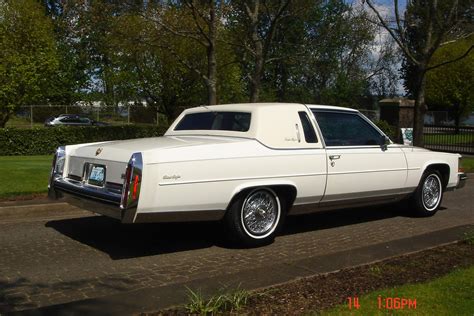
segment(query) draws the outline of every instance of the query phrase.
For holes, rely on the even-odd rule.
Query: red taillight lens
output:
[[[127,209],[138,205],[138,201],[140,194],[140,189],[142,177],[143,163],[142,157],[141,153],[134,153],[130,159],[126,170],[122,193],[121,204],[121,209]]]
[[[131,175],[133,167],[131,163],[130,162],[127,166],[125,176],[124,183],[124,187],[122,192],[122,196],[121,207],[124,208],[127,206],[128,200],[129,188]]]
[[[133,186],[132,197],[133,200],[136,200],[137,198],[137,191],[139,180],[139,176],[137,175],[135,175]]]

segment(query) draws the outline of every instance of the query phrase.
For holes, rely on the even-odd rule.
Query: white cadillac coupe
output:
[[[421,216],[430,216],[436,213],[441,203],[444,191],[462,187],[467,177],[459,168],[460,155],[430,151],[425,149],[396,144],[357,110],[331,106],[279,103],[262,103],[258,104],[236,104],[196,107],[184,111],[161,137],[72,145],[58,148],[54,157],[49,186],[50,198],[64,198],[73,205],[129,223],[210,220],[222,220],[230,236],[242,244],[256,246],[271,242],[286,216],[339,208],[388,203],[410,198],[414,211]]]

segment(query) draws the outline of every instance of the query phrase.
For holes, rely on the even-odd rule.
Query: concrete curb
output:
[[[200,289],[203,295],[207,296],[217,293],[219,289],[226,287],[232,289],[238,287],[249,290],[261,289],[321,274],[336,272],[342,269],[364,265],[384,260],[401,255],[412,253],[462,240],[464,233],[473,229],[474,225],[464,225],[403,239],[368,246],[330,254],[288,262],[277,263],[271,266],[258,268],[231,274],[225,274],[211,278],[204,277],[187,282],[158,287],[135,290],[103,297],[72,302],[64,304],[43,307],[38,309],[15,312],[9,314],[14,315],[128,315],[159,310],[187,302],[187,287],[194,290]]]

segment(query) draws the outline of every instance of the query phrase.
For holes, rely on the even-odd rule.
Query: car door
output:
[[[377,198],[389,198],[401,194],[405,191],[404,187],[407,175],[407,166],[405,156],[397,144],[389,144],[384,148],[380,145],[381,133],[368,119],[356,111],[313,110],[313,111],[325,142],[327,158],[327,168],[328,172],[326,190],[320,206],[328,205],[346,204],[350,202],[354,203],[373,200]]]

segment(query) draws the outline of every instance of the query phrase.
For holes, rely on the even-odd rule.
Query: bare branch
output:
[[[208,35],[201,26],[199,22],[199,17],[207,23],[209,28],[211,27],[210,23],[199,11],[198,13],[198,9],[194,6],[193,1],[190,1],[188,5],[189,9],[190,9],[196,26],[200,34],[204,37],[207,42],[206,46],[211,45],[211,41]]]
[[[140,13],[141,18],[142,17],[146,20],[153,22],[163,28],[167,32],[179,37],[188,38],[192,39],[196,41],[200,44],[204,46],[208,45],[207,44],[201,37],[192,32],[180,31],[178,31],[172,28],[162,21],[160,18],[156,19],[150,17],[142,13]]]
[[[470,47],[465,53],[458,57],[448,61],[440,63],[436,65],[428,67],[426,70],[427,71],[441,67],[445,65],[453,63],[462,59],[468,56],[473,49],[474,49],[474,45],[471,45]]]
[[[272,41],[273,41],[274,35],[275,35],[276,27],[283,14],[288,6],[291,0],[287,0],[282,3],[281,2],[278,10],[274,18],[271,20],[270,29],[265,39],[263,52],[264,54],[264,59],[265,59]]]
[[[387,23],[378,11],[370,0],[365,0],[365,1],[371,9],[376,15],[379,21],[382,25],[389,33],[393,39],[394,39],[400,48],[411,62],[417,65],[421,64],[420,63],[413,55],[405,43],[401,41],[401,38],[398,38],[392,28],[389,27]]]
[[[453,40],[448,41],[440,43],[440,46],[442,46],[454,43],[460,40],[464,39],[469,38],[469,37],[474,35],[474,32],[470,32],[472,33],[465,34],[464,36],[457,38]]]
[[[400,35],[400,38],[402,42],[406,42],[405,36],[405,32],[402,26],[401,27],[401,22],[399,14],[398,4],[398,0],[394,0],[395,18],[397,26],[397,30]]]
[[[434,53],[439,47],[445,35],[449,30],[449,28],[445,25],[450,25],[453,21],[457,7],[457,1],[454,1],[447,19],[446,19],[444,27],[441,27],[441,31],[438,35],[438,37],[431,47],[430,48],[428,44],[426,48],[429,48],[428,53],[430,57],[434,54]],[[436,10],[434,7],[433,10],[432,14],[436,16]]]
[[[233,60],[232,60],[223,64],[218,66],[218,69],[222,69],[230,65],[239,63],[240,61],[235,59]]]
[[[179,53],[178,53],[174,50],[172,46],[159,43],[157,44],[153,44],[149,41],[143,41],[142,44],[152,47],[164,49],[169,50],[177,60],[177,61],[190,70],[194,72],[207,82],[209,80],[208,77],[197,68],[189,63],[185,60],[180,57]]]
[[[185,4],[195,12],[200,18],[208,23],[209,21],[209,20],[206,15],[202,14],[201,11],[198,10],[194,3],[194,0],[188,0],[190,1],[185,1]],[[210,0],[212,1],[214,0]]]

